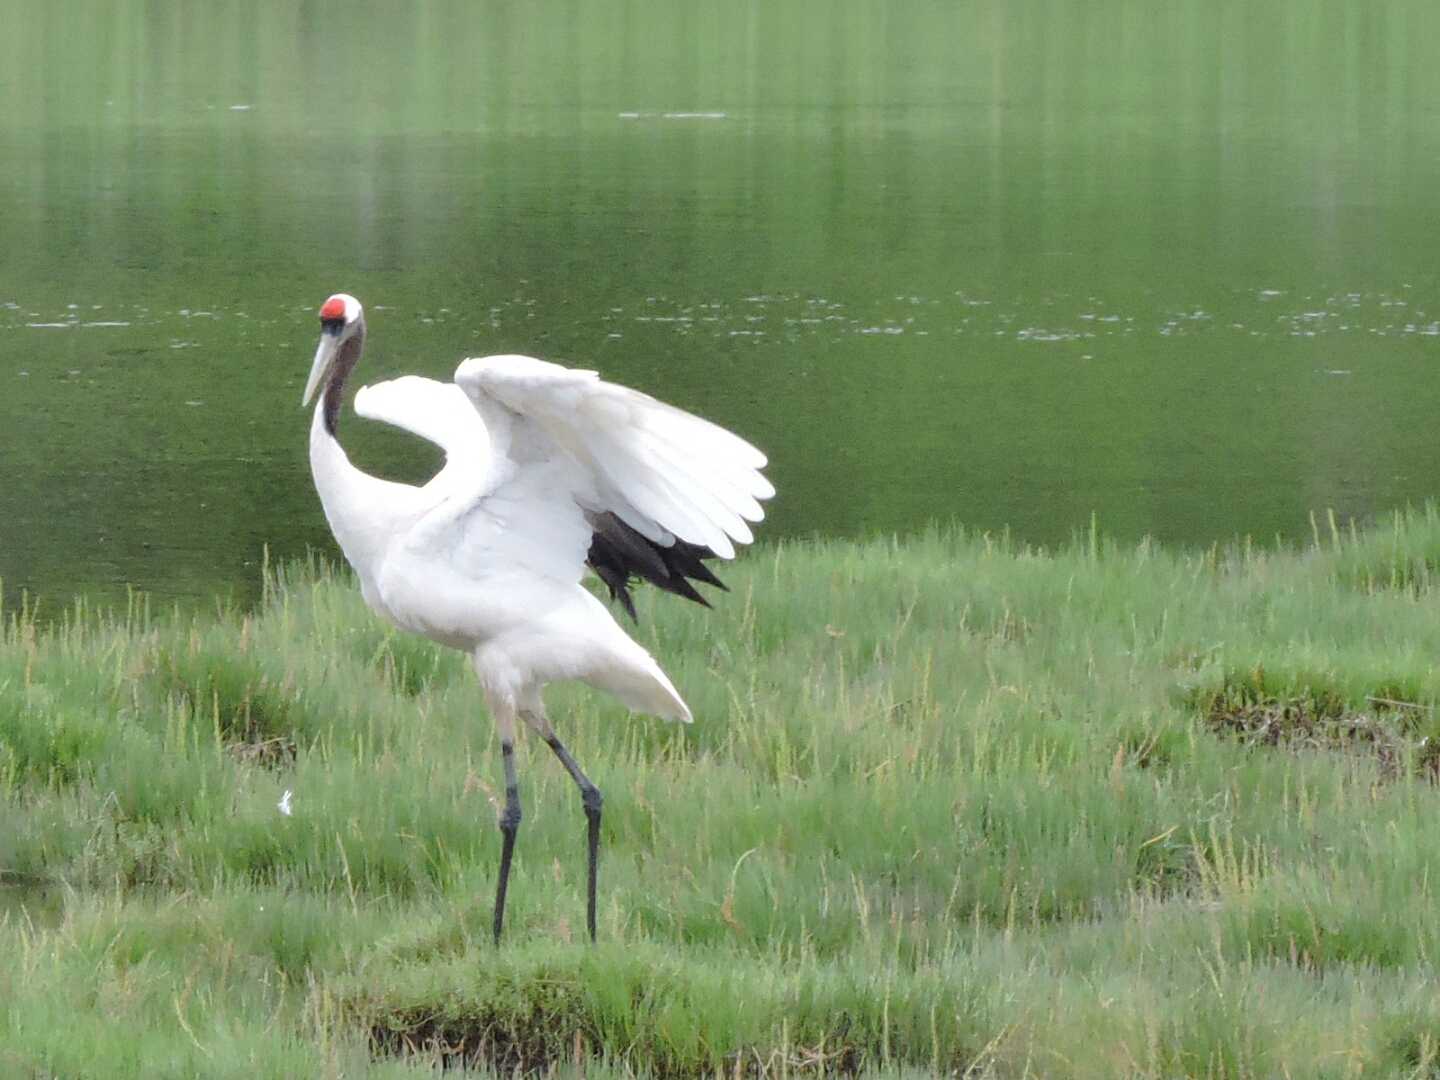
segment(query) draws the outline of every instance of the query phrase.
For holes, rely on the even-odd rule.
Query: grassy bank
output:
[[[185,619],[130,612],[13,620],[0,647],[0,1075],[80,1077],[422,1076],[436,1063],[687,1074],[847,1069],[1010,1077],[1434,1075],[1440,1064],[1440,1008],[1432,988],[1439,939],[1440,795],[1437,791],[1440,517],[1432,509],[1356,535],[1321,528],[1303,553],[1238,548],[1185,554],[1086,537],[1056,554],[953,532],[894,542],[797,544],[758,550],[728,574],[734,591],[711,612],[646,596],[641,631],[696,711],[691,729],[633,717],[588,692],[552,691],[551,712],[607,798],[598,947],[583,939],[583,817],[573,786],[542,744],[520,747],[525,807],[504,946],[487,939],[497,854],[498,753],[464,658],[389,631],[366,612],[350,582],[316,566],[283,571],[258,611]]]

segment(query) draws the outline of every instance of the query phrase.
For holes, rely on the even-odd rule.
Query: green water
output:
[[[539,3],[0,3],[0,579],[60,604],[77,591],[120,596],[127,582],[165,597],[253,596],[264,546],[278,559],[331,544],[307,474],[307,416],[297,405],[324,297],[343,288],[368,304],[371,344],[357,382],[412,371],[445,378],[462,356],[516,350],[592,367],[720,420],[768,450],[779,494],[763,536],[909,531],[941,518],[1054,543],[1096,517],[1107,532],[1199,544],[1236,536],[1304,538],[1312,509],[1365,519],[1439,488],[1440,328],[1440,67],[1432,59],[1440,12],[1432,3],[945,3],[794,0],[670,4],[592,0]],[[437,461],[430,448],[350,417],[341,436],[365,468],[415,480]]]

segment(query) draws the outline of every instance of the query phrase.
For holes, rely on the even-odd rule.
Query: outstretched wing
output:
[[[591,534],[586,559],[633,617],[627,583],[636,575],[689,599],[705,602],[688,579],[720,585],[701,560],[715,557],[732,558],[737,544],[753,540],[748,523],[764,518],[760,502],[775,492],[760,471],[767,463],[763,453],[723,428],[639,392],[601,380],[598,375],[523,356],[498,356],[465,360],[456,371],[455,382],[482,416],[498,474],[505,472],[497,463],[508,460],[516,474],[515,484],[535,493],[520,475],[528,468],[543,469],[553,480],[547,499],[571,502]]]
[[[363,387],[355,394],[354,411],[361,417],[381,421],[406,430],[441,447],[449,459],[463,460],[472,468],[478,468],[488,450],[489,442],[483,424],[465,392],[453,383],[445,383],[418,376],[405,376]]]

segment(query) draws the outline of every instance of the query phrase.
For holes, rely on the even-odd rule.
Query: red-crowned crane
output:
[[[562,743],[546,715],[540,692],[550,682],[575,679],[609,692],[632,710],[690,722],[690,710],[652,656],[631,638],[580,581],[588,564],[633,619],[629,584],[638,577],[704,605],[692,581],[721,586],[702,560],[734,557],[734,544],[753,540],[748,523],[762,520],[761,502],[775,492],[761,472],[767,458],[752,445],[715,424],[587,372],[515,354],[465,359],[450,384],[411,375],[359,389],[353,404],[357,415],[394,424],[443,448],[446,465],[421,488],[372,477],[354,467],[336,438],[344,384],[360,359],[366,331],[362,305],[349,294],[335,294],[320,309],[321,335],[302,401],[306,406],[323,387],[310,432],[310,467],[328,521],[370,607],[396,626],[469,653],[500,739],[505,781],[501,858],[493,917],[494,940],[500,940],[511,861],[521,813],[513,746],[519,717],[546,741],[580,789],[588,824],[587,930],[594,941],[601,795]]]

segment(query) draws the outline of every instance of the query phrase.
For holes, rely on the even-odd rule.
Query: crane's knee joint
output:
[[[582,802],[587,814],[599,814],[602,808],[603,802],[602,794],[597,787],[590,785],[583,790],[582,797]]]
[[[522,812],[518,801],[511,801],[507,800],[507,804],[502,813],[499,820],[499,827],[502,832],[513,833],[517,830],[522,818]]]

